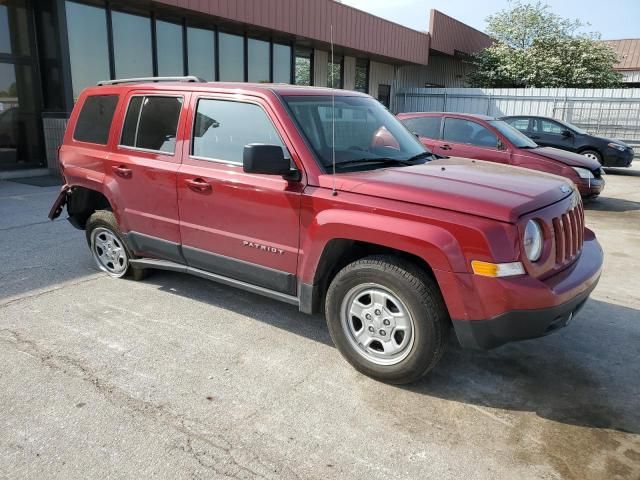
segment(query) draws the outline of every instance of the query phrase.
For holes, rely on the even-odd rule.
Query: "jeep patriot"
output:
[[[568,325],[598,283],[604,255],[592,231],[585,228],[582,201],[574,186],[554,175],[481,161],[433,156],[392,114],[370,96],[351,91],[284,85],[234,83],[204,83],[188,77],[165,81],[132,80],[104,82],[81,93],[70,119],[58,159],[65,183],[49,215],[54,220],[66,206],[70,224],[84,230],[95,264],[109,276],[141,278],[150,268],[189,273],[292,304],[305,313],[324,311],[333,343],[358,371],[387,383],[406,383],[418,379],[434,367],[443,354],[451,326],[463,348],[489,349],[511,341],[540,337]]]

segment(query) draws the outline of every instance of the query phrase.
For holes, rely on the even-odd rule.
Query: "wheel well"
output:
[[[96,210],[112,210],[109,200],[100,192],[82,187],[73,187],[68,195],[67,206],[67,211],[69,215],[69,220],[73,226],[79,229],[84,229],[88,219]]]
[[[580,154],[586,151],[594,151],[600,155],[602,155],[602,154],[599,148],[588,146],[584,147],[583,147],[578,150],[578,154],[579,152]]]
[[[405,259],[410,262],[431,278],[435,280],[433,271],[428,263],[418,256],[399,250],[376,244],[345,239],[334,239],[327,244],[318,263],[314,278],[313,288],[314,292],[312,304],[313,311],[322,311],[324,307],[325,296],[330,283],[338,272],[348,264],[371,255],[390,255]]]

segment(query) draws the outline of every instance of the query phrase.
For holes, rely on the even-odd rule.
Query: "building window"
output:
[[[106,14],[105,9],[66,1],[66,8],[67,26],[73,93],[74,99],[77,99],[81,91],[88,86],[95,85],[98,81],[110,79]]]
[[[244,37],[220,32],[219,35],[219,79],[222,81],[244,81]]]
[[[295,69],[295,84],[298,85],[311,86],[313,83],[313,50],[309,48],[298,47],[296,48]]]
[[[176,97],[151,96],[146,97],[136,96],[131,99],[122,132],[121,145],[173,154],[175,150],[177,129],[182,105],[182,98]]]
[[[328,73],[327,83],[328,87],[333,88],[343,88],[343,72],[344,64],[342,56],[334,55],[332,64],[331,58],[331,54],[329,54]]]
[[[248,53],[248,81],[252,82],[265,83],[270,82],[270,46],[269,42],[255,39],[249,38],[247,43]]]
[[[187,27],[187,33],[188,57],[188,73],[209,81],[215,80],[215,31],[192,27]]]
[[[163,21],[156,21],[157,66],[158,76],[167,76],[184,75],[183,43],[182,26],[177,24]]]
[[[147,17],[113,11],[112,16],[114,57],[115,61],[115,78],[129,78],[153,76],[152,44],[151,37],[151,20]]]
[[[365,59],[357,59],[355,69],[355,90],[364,93],[368,93],[369,89],[369,60]]]
[[[278,83],[291,83],[292,79],[292,46],[275,43],[273,45],[273,82]]]
[[[118,95],[97,95],[87,97],[82,107],[74,132],[74,140],[84,142],[107,145],[111,124],[118,101]]]
[[[244,148],[248,144],[259,143],[284,147],[281,139],[272,123],[262,108],[254,104],[220,100],[202,99],[198,102],[192,142],[192,154],[197,157],[242,165]]]
[[[378,84],[378,95],[377,100],[381,103],[388,109],[390,108],[391,96],[391,86],[387,84]]]

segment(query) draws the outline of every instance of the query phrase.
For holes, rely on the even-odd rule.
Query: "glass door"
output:
[[[32,55],[32,33],[31,12],[28,8],[27,0],[0,0],[0,170],[8,170],[43,167],[46,163],[42,150],[41,130],[38,97],[38,91],[34,82],[34,67]]]

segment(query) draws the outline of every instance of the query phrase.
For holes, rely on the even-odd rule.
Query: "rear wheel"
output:
[[[86,228],[87,241],[88,241],[92,256],[98,268],[112,277],[119,278],[129,274],[134,280],[141,280],[146,277],[147,270],[134,267],[130,265],[130,260],[132,256],[123,240],[123,237],[117,224],[115,217],[111,211],[104,210],[100,210],[93,213],[87,221]]]
[[[434,281],[410,263],[391,256],[371,256],[350,264],[338,273],[332,282],[327,293],[326,308],[329,331],[336,346],[347,360],[359,371],[378,380],[396,384],[409,383],[420,378],[434,367],[444,353],[449,324],[447,311],[439,291]]]
[[[586,150],[581,152],[582,155],[590,159],[595,160],[602,164],[602,158],[599,152],[598,152],[594,150]]]

